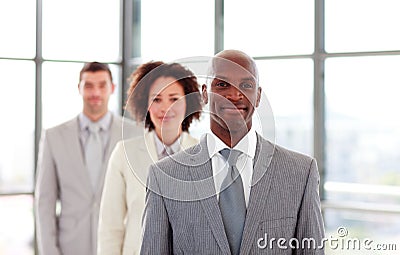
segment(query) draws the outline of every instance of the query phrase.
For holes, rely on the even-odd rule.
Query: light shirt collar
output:
[[[252,127],[248,133],[239,141],[237,145],[232,148],[232,149],[241,151],[244,155],[245,154],[252,159],[254,159],[256,150],[257,138],[257,136],[254,128]],[[212,132],[207,134],[207,144],[209,155],[210,159],[211,158],[220,151],[225,148],[231,149],[221,140],[213,133]]]
[[[180,143],[182,135],[182,133],[180,136],[172,145],[168,146],[163,143],[158,137],[155,131],[154,134],[154,139],[156,147],[157,153],[157,155],[161,155],[164,150],[165,149],[166,149],[168,154],[170,155],[180,151],[181,147]]]
[[[105,115],[96,122],[91,121],[83,112],[80,113],[78,117],[81,131],[83,131],[87,129],[91,123],[95,123],[100,126],[101,130],[106,131],[110,128],[112,120],[112,115],[110,111],[108,111]]]

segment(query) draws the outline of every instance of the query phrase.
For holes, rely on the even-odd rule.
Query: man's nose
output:
[[[231,85],[226,96],[227,98],[228,99],[233,101],[237,101],[242,99],[243,98],[243,94],[240,89],[239,89],[233,85]]]
[[[100,91],[101,93],[101,88],[97,87],[98,86],[94,86],[92,90],[93,95],[100,95],[101,94]]]

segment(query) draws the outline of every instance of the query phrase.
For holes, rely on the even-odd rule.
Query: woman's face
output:
[[[154,125],[156,133],[160,136],[162,131],[172,132],[181,133],[181,124],[185,118],[186,108],[186,103],[184,91],[182,85],[176,81],[176,79],[172,77],[160,77],[154,81],[149,91],[148,106],[148,110],[150,114],[150,118]]]

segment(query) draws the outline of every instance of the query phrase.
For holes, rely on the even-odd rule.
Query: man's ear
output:
[[[116,86],[114,83],[111,83],[111,94],[113,94]]]
[[[77,88],[78,86],[78,90],[79,94],[83,94],[81,92],[81,82],[79,82]]]
[[[258,87],[257,92],[257,96],[256,107],[258,107],[261,99],[262,92],[262,88],[260,87]]]
[[[202,86],[202,96],[204,104],[207,104],[208,102],[208,98],[207,87],[204,83]]]

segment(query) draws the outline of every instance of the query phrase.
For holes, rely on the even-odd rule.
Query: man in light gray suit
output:
[[[83,100],[83,111],[77,117],[58,126],[49,129],[42,134],[37,169],[37,178],[35,190],[35,212],[37,228],[38,249],[41,255],[96,255],[99,206],[101,197],[106,166],[110,154],[116,143],[123,138],[122,131],[127,136],[140,133],[138,129],[127,121],[123,121],[122,117],[112,114],[108,109],[108,101],[115,88],[108,65],[96,62],[92,62],[84,65],[80,73],[78,88]]]
[[[236,50],[225,50],[216,55],[211,62],[212,78],[209,94],[203,84],[203,100],[209,104],[211,133],[202,138],[200,144],[150,166],[144,223],[143,242],[140,254],[296,254],[324,254],[323,245],[324,230],[320,207],[320,200],[318,192],[319,176],[315,159],[283,148],[266,140],[256,132],[252,126],[252,116],[260,101],[261,91],[258,82],[258,71],[254,60],[244,53]]]

